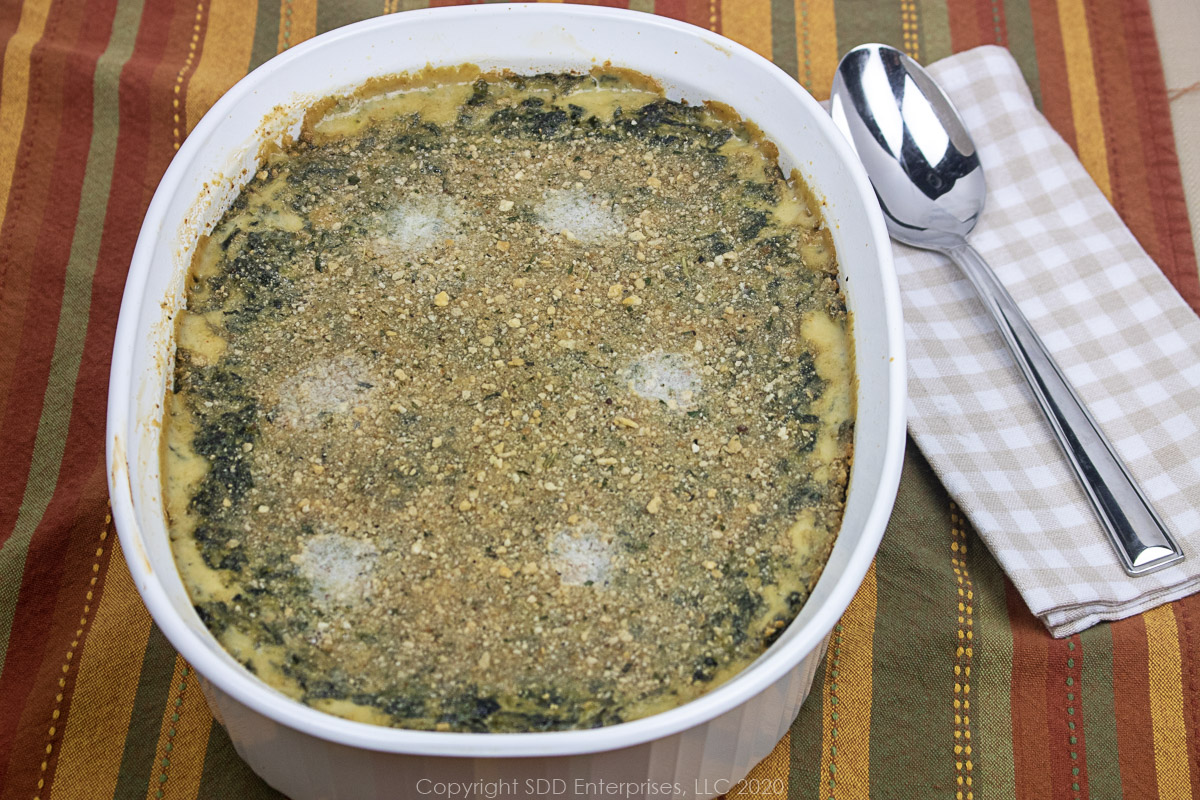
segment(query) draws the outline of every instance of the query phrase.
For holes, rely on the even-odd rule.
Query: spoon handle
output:
[[[1159,517],[1018,306],[981,255],[968,243],[944,251],[956,262],[974,286],[994,318],[1018,365],[1028,381],[1035,398],[1042,409],[1106,532],[1114,545],[1126,572],[1131,575],[1144,574],[1181,561],[1184,554]]]

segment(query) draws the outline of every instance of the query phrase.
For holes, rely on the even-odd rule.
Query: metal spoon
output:
[[[954,106],[924,69],[902,52],[881,44],[866,44],[849,51],[839,64],[832,87],[831,115],[851,142],[872,181],[892,237],[907,244],[944,253],[957,264],[976,289],[1011,350],[1128,574],[1143,574],[1181,561],[1184,555],[1021,311],[984,259],[966,240],[983,210],[986,192],[983,170],[971,138]]]

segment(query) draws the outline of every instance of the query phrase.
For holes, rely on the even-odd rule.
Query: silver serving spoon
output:
[[[1143,574],[1181,561],[1183,553],[1019,308],[984,259],[966,240],[984,209],[986,190],[983,170],[971,138],[954,106],[924,69],[904,53],[882,44],[865,44],[850,51],[840,61],[832,87],[831,114],[856,151],[873,183],[891,236],[903,243],[944,253],[957,264],[976,289],[1008,345],[1113,544],[1128,575]]]

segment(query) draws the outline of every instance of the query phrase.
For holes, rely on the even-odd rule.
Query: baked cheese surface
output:
[[[850,464],[854,417],[852,349],[833,247],[815,202],[797,179],[785,179],[769,143],[727,109],[668,102],[651,82],[620,73],[533,76],[472,75],[467,71],[331,101],[311,117],[300,140],[271,154],[196,253],[178,326],[174,389],[167,399],[163,460],[171,545],[200,618],[234,657],[278,690],[326,712],[380,724],[444,730],[519,731],[593,727],[646,716],[701,695],[750,664],[795,616],[826,560],[840,524]]]

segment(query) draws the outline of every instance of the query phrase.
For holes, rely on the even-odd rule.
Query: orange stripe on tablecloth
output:
[[[954,51],[958,52],[984,44],[994,43],[995,38],[991,31],[982,28],[980,22],[979,0],[946,0],[947,14],[951,36],[951,43]]]
[[[1125,0],[1090,0],[1087,6],[1088,21],[1093,34],[1096,51],[1103,54],[1094,64],[1109,154],[1112,202],[1121,217],[1153,258],[1157,251],[1156,204],[1152,197],[1148,180],[1148,166],[1140,128],[1132,118],[1138,111],[1138,97],[1134,88],[1130,57],[1120,12]]]
[[[134,56],[122,71],[120,124],[111,196],[120,200],[109,203],[92,285],[91,308],[73,399],[69,398],[71,416],[54,493],[32,537],[12,634],[13,649],[8,666],[0,676],[0,764],[12,753],[34,754],[46,746],[51,766],[59,756],[58,741],[45,743],[42,720],[51,716],[56,702],[68,709],[78,669],[57,675],[58,661],[51,661],[46,647],[72,642],[72,631],[89,632],[95,605],[83,598],[89,584],[104,583],[111,552],[93,564],[94,542],[92,528],[103,517],[104,475],[102,426],[96,425],[96,388],[105,383],[120,289],[145,204],[170,153],[170,129],[165,111],[160,140],[161,165],[148,177],[140,134],[148,128],[138,119],[155,107],[169,109],[169,82],[177,68],[167,65],[159,104],[147,99],[148,78],[158,73],[161,33],[173,18],[170,6],[163,15],[149,12],[140,21]],[[7,778],[15,797],[27,800],[38,777],[39,762],[31,758],[12,758]],[[163,19],[163,26],[154,25],[155,16]],[[88,20],[96,26],[98,13]],[[53,16],[46,29],[56,24]],[[82,616],[76,603],[83,603]]]
[[[791,734],[790,729],[767,757],[752,769],[745,779],[726,794],[727,800],[787,800],[790,769]]]
[[[54,9],[34,38],[17,33],[10,39],[5,61],[14,71],[4,73],[0,107],[10,119],[0,120],[0,150],[13,157],[0,173],[0,188],[4,193],[0,230],[0,451],[6,458],[5,479],[0,486],[0,545],[5,557],[0,563],[0,671],[5,667],[15,604],[33,524],[52,482],[30,486],[30,468],[51,469],[48,463],[38,463],[34,451],[59,316],[64,266],[68,259],[69,239],[64,233],[74,222],[85,149],[90,138],[90,56],[102,47],[107,11],[78,2],[46,3]],[[9,102],[10,84],[21,93]],[[87,17],[94,25],[81,35]]]
[[[1074,121],[1076,150],[1084,166],[1104,194],[1111,199],[1112,193],[1108,161],[1108,151],[1098,92],[1088,19],[1083,0],[1058,0],[1058,12]]]
[[[833,0],[794,0],[800,78],[818,100],[828,99],[839,58],[836,19]]]
[[[1123,797],[1139,800],[1155,800],[1159,798],[1154,749],[1152,743],[1152,723],[1149,681],[1149,648],[1144,614],[1111,623],[1113,662],[1113,688],[1117,735],[1117,751]],[[1159,800],[1174,800],[1168,796]]]
[[[1042,102],[1041,110],[1053,127],[1071,146],[1075,148],[1075,133],[1072,100],[1067,80],[1067,70],[1062,37],[1059,28],[1058,9],[1055,0],[1029,0],[1034,42]]]
[[[281,0],[280,9],[279,37],[277,47],[277,52],[281,52],[316,35],[317,31],[317,0]]]
[[[655,13],[688,22],[715,31],[720,31],[720,23],[718,5],[718,0],[655,0]]]
[[[873,686],[872,682],[874,630],[877,607],[877,588],[875,566],[873,561],[862,585],[834,630],[826,663],[823,698],[824,722],[822,739],[821,788],[830,798],[868,798],[870,787],[870,767],[869,750]]]
[[[722,34],[742,44],[768,59],[773,57],[772,45],[771,8],[770,0],[721,0]]]
[[[213,719],[201,692],[198,677],[181,656],[177,656],[172,682],[172,690],[165,705],[153,772],[148,783],[146,800],[155,800],[159,791],[172,800],[194,800],[198,795]]]
[[[83,650],[52,785],[51,800],[86,800],[112,796],[116,786],[144,653],[150,630],[150,618],[136,591],[119,549],[110,563],[109,577]]]
[[[21,13],[16,32],[8,41],[4,53],[2,78],[0,82],[0,223],[2,223],[8,199],[27,109],[31,53],[34,46],[43,36],[51,2],[24,2],[21,7]]]
[[[30,84],[32,106],[26,122],[29,132],[18,160],[0,258],[6,302],[0,305],[0,331],[5,363],[12,363],[8,412],[4,416],[0,450],[8,455],[9,482],[0,492],[0,535],[6,563],[0,566],[0,670],[5,663],[18,590],[32,537],[49,504],[59,474],[85,329],[99,228],[93,210],[102,207],[112,165],[99,155],[110,152],[115,137],[105,121],[116,116],[116,75],[110,72],[113,42],[131,40],[129,26],[114,32],[118,4],[110,0],[93,0],[80,8],[80,24],[71,48],[54,46],[72,37],[53,16],[47,24],[45,38],[34,58],[38,75]],[[64,54],[61,87],[58,93],[44,76],[59,71],[53,64]],[[56,136],[51,108],[61,108]],[[29,147],[31,138],[39,141],[40,149]],[[44,214],[48,202],[55,211]]]
[[[1048,714],[1045,683],[1039,680],[1029,680],[1029,676],[1045,676],[1049,671],[1048,646],[1050,638],[1041,622],[1034,617],[1011,582],[1005,579],[1006,601],[1013,642],[1011,706],[1015,791],[1016,800],[1043,800],[1052,796],[1052,785],[1047,755],[1050,747]]]
[[[209,0],[208,20],[199,61],[189,83],[186,101],[186,124],[189,132],[219,97],[247,72],[252,52],[257,5],[245,0]]]
[[[1187,735],[1184,716],[1181,651],[1176,620],[1172,605],[1166,604],[1144,613],[1148,652],[1150,713],[1152,721],[1154,758],[1160,797],[1175,800],[1192,800]]]
[[[973,47],[986,44],[1007,45],[1007,33],[1003,3],[999,0],[984,0],[972,3],[973,24],[975,41],[969,46]]]

